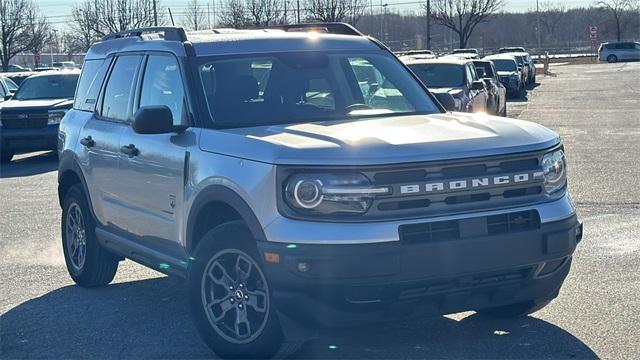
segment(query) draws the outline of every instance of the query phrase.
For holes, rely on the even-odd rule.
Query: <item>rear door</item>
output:
[[[161,134],[137,134],[128,123],[119,142],[121,148],[136,148],[136,155],[120,153],[120,178],[123,183],[120,194],[124,206],[120,210],[127,221],[127,230],[138,242],[162,251],[166,254],[176,256],[183,255],[179,244],[181,239],[180,228],[184,198],[184,176],[187,146],[195,141],[194,129],[188,129],[181,133]],[[144,106],[165,105],[171,110],[174,120],[174,125],[184,125],[189,123],[189,113],[186,101],[183,73],[178,59],[171,54],[153,53],[146,56],[134,104],[134,110]]]
[[[123,185],[119,172],[120,146],[120,137],[127,126],[127,122],[130,112],[133,83],[142,59],[142,55],[125,55],[113,59],[106,84],[100,98],[94,95],[81,99],[80,95],[76,97],[76,101],[82,101],[85,106],[92,106],[97,109],[94,114],[82,129],[80,140],[86,152],[85,173],[93,205],[98,222],[105,227],[113,229],[123,229],[125,219],[121,210],[122,205],[121,189]],[[101,65],[102,71],[106,72],[109,63]],[[82,94],[82,89],[78,88],[78,94]]]

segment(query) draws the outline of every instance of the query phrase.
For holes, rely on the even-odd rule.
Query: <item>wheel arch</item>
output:
[[[246,224],[254,239],[261,241],[266,241],[266,237],[260,223],[252,210],[242,197],[232,190],[222,185],[211,185],[204,189],[199,193],[191,206],[187,220],[186,239],[186,253],[191,255],[197,246],[200,239],[207,231],[223,223],[240,220]]]
[[[58,179],[58,198],[60,206],[62,206],[66,194],[71,187],[78,183],[82,185],[90,210],[95,219],[95,216],[89,191],[82,171],[74,155],[68,152],[64,152],[59,156]]]

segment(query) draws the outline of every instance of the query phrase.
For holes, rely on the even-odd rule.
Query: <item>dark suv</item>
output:
[[[55,150],[57,146],[58,127],[67,110],[71,108],[77,82],[79,75],[79,71],[69,72],[47,72],[32,76],[26,79],[11,98],[3,103],[0,111],[1,135],[1,162],[9,162],[15,154],[34,151],[47,150]]]

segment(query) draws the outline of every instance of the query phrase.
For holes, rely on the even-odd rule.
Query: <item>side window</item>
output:
[[[102,116],[110,119],[126,121],[128,117],[131,94],[132,90],[135,85],[135,76],[142,56],[134,55],[125,55],[117,58],[112,70],[104,92],[102,109],[101,114]]]
[[[471,84],[474,80],[474,74],[472,69],[471,66],[467,65],[465,66],[466,76],[466,81],[468,85],[472,85]]]
[[[111,59],[108,60],[100,59],[102,60],[88,60],[84,62],[82,73],[76,89],[75,101],[73,107],[78,110],[89,111],[94,112],[100,89],[104,80]]]
[[[0,97],[4,98],[4,97],[6,94],[4,83],[4,80],[2,85],[1,83],[0,86]]]
[[[142,87],[140,101],[140,107],[154,105],[165,105],[171,110],[173,117],[174,125],[186,124],[186,114],[185,109],[184,88],[179,65],[177,60],[174,56],[153,55],[149,55],[142,83]]]

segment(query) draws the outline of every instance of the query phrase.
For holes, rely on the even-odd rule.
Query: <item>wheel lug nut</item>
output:
[[[244,305],[240,304],[237,306],[241,309],[244,307],[242,306]]]
[[[245,300],[248,300],[250,298],[248,297],[250,296],[246,295],[244,296]]]
[[[232,297],[230,300],[231,303],[234,303],[235,301]]]

